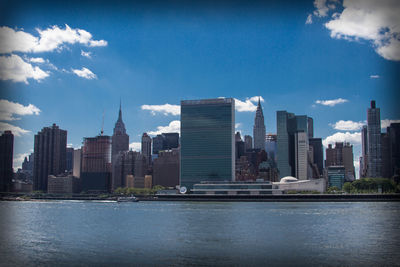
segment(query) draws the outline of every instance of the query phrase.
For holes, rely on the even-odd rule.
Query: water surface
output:
[[[41,202],[0,202],[0,252],[1,266],[55,266],[154,265],[204,265],[253,265],[290,266],[311,265],[345,266],[364,265],[400,265],[400,233],[399,228],[400,204],[395,202],[351,202],[347,203],[301,202],[297,203],[273,202],[150,202],[128,203],[81,201],[45,201]]]

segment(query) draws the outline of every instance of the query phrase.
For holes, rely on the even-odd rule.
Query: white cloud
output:
[[[241,127],[242,125],[242,123],[235,123],[235,129],[237,129]]]
[[[171,121],[168,126],[158,126],[156,131],[152,131],[146,132],[150,135],[157,135],[163,133],[167,133],[176,132],[180,133],[180,121],[178,120],[173,120],[175,121]]]
[[[32,52],[44,52],[53,51],[57,49],[62,49],[64,44],[73,44],[78,43],[92,47],[97,46],[106,46],[108,41],[102,40],[92,40],[92,34],[82,29],[72,29],[66,24],[64,30],[55,25],[44,30],[36,29],[39,35],[39,37],[34,36],[21,30],[15,30],[5,26],[0,27],[0,53],[25,52],[27,53]]]
[[[332,38],[351,40],[361,40],[359,39],[369,40],[377,53],[387,60],[400,60],[400,15],[400,3],[396,0],[383,0],[379,1],[371,0],[344,0],[342,12],[336,12],[329,21],[324,26],[329,30]],[[315,1],[316,10],[314,11],[314,15],[321,17],[327,16],[329,10],[337,7],[331,6],[325,0]]]
[[[30,131],[23,129],[17,126],[12,125],[8,123],[2,122],[0,122],[0,132],[5,132],[3,131],[9,130],[16,136],[21,136],[22,134],[26,134],[30,132]]]
[[[400,120],[396,120],[384,119],[385,120],[381,120],[381,128],[384,129],[390,126],[391,123],[400,123]]]
[[[264,99],[260,96],[252,96],[254,97],[246,98],[245,102],[235,98],[235,110],[239,112],[252,112],[256,111],[257,107],[258,100],[260,97],[260,102],[264,102]]]
[[[327,100],[316,100],[315,102],[316,104],[320,104],[326,106],[328,106],[332,107],[338,104],[344,103],[349,101],[347,99],[337,98],[339,99]]]
[[[23,82],[28,84],[28,79],[33,79],[39,81],[49,76],[49,73],[44,71],[36,66],[34,67],[30,64],[26,62],[20,57],[17,55],[12,55],[8,56],[0,56],[0,80],[10,80],[14,82]]]
[[[43,63],[46,61],[42,58],[38,57],[39,58],[30,58],[29,61],[35,63]]]
[[[41,111],[40,109],[32,104],[25,106],[19,103],[15,102],[11,102],[7,100],[3,99],[0,99],[0,120],[11,121],[20,119],[13,116],[14,115],[22,115],[20,116],[29,115],[38,115]]]
[[[338,132],[334,134],[325,138],[322,142],[325,147],[328,147],[328,144],[335,144],[335,142],[348,142],[351,144],[360,144],[361,142],[361,133],[359,132],[352,133],[348,132],[344,133],[340,132]]]
[[[72,72],[76,74],[77,76],[87,79],[96,79],[97,77],[93,72],[88,69],[84,67],[81,70],[77,69],[72,69]]]
[[[345,121],[343,120],[339,120],[339,121],[333,124],[330,124],[334,129],[344,131],[357,131],[361,129],[363,125],[367,124],[366,123],[361,121],[360,122],[356,122],[349,120]]]
[[[89,52],[86,52],[82,50],[81,51],[81,56],[87,57],[87,58],[91,59],[91,54],[93,53]]]
[[[378,75],[370,75],[371,80],[372,79],[377,79],[381,77]]]
[[[312,16],[313,15],[309,14],[306,20],[305,24],[312,24]]]
[[[158,105],[142,105],[141,108],[143,110],[150,110],[152,115],[156,115],[156,113],[161,113],[165,115],[170,115],[168,114],[175,115],[180,115],[180,105],[173,105],[166,103],[168,104]]]
[[[327,16],[329,9],[326,2],[328,2],[325,0],[315,0],[314,3],[314,7],[317,9],[314,11],[314,15],[318,17],[323,17]]]
[[[133,150],[133,151],[137,151],[140,152],[141,150],[141,142],[133,142],[129,144],[129,148]]]
[[[14,156],[13,161],[13,166],[15,172],[18,168],[22,168],[22,164],[24,161],[25,157],[29,157],[30,153],[21,153],[23,154],[18,154]]]

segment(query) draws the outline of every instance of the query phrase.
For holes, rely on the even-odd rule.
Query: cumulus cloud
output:
[[[256,111],[257,107],[258,100],[260,97],[260,102],[264,102],[264,99],[260,96],[252,96],[254,97],[246,98],[244,102],[240,100],[235,98],[235,110],[239,112],[252,112]]]
[[[81,70],[77,69],[72,69],[72,72],[76,74],[77,76],[87,79],[96,79],[97,77],[93,72],[88,69],[84,67]]]
[[[158,105],[142,105],[141,108],[143,110],[148,110],[150,111],[152,115],[156,115],[156,113],[161,113],[164,115],[172,115],[177,116],[175,115],[180,115],[180,105],[173,105],[166,103],[168,104]]]
[[[396,120],[384,119],[385,120],[381,120],[381,128],[384,129],[390,126],[391,123],[400,123],[400,120]]]
[[[357,131],[361,129],[366,123],[361,121],[359,122],[357,122],[349,120],[345,121],[343,120],[339,120],[339,121],[333,124],[330,124],[334,129],[344,131]]]
[[[316,100],[315,103],[318,104],[326,106],[328,106],[332,107],[338,104],[344,103],[349,101],[347,99],[337,98],[339,99],[327,100]]]
[[[141,143],[139,142],[133,142],[129,144],[129,148],[133,150],[133,151],[137,151],[140,152],[141,150]]]
[[[146,132],[150,135],[156,135],[164,133],[175,132],[181,133],[180,132],[180,121],[178,120],[173,120],[175,121],[171,121],[168,126],[158,126],[157,129],[158,130]]]
[[[325,26],[330,32],[331,38],[350,40],[359,40],[361,39],[370,41],[375,50],[379,55],[388,60],[400,61],[400,15],[400,5],[399,1],[393,0],[383,0],[379,1],[371,0],[344,0],[342,5],[337,11],[337,6],[342,4],[338,2],[334,3],[332,1],[320,0],[316,0],[314,3],[315,8],[314,15],[318,17],[326,17],[331,10],[334,12]]]
[[[13,165],[14,171],[15,171],[20,168],[22,168],[22,164],[24,161],[25,157],[27,157],[31,154],[29,153],[22,153],[15,155],[13,158]]]
[[[91,59],[91,54],[93,53],[89,52],[86,52],[82,50],[81,51],[81,56],[87,57],[87,58]]]
[[[242,123],[235,123],[235,129],[237,129],[241,127],[242,125]]]
[[[21,30],[15,30],[6,26],[0,27],[0,53],[24,52],[29,53],[44,52],[53,51],[57,49],[62,49],[63,44],[73,44],[78,43],[92,47],[97,46],[106,46],[108,41],[102,40],[92,40],[92,34],[82,29],[73,29],[66,24],[64,29],[55,25],[44,30],[36,29],[39,36],[34,36]]]
[[[352,133],[348,132],[342,133],[344,132],[338,132],[334,134],[325,138],[322,142],[325,147],[328,147],[328,144],[335,144],[335,142],[348,142],[356,145],[361,143],[361,133],[359,132]]]
[[[307,17],[305,24],[312,24],[312,16],[310,13]]]
[[[370,75],[371,80],[372,79],[377,79],[381,77],[378,75]]]
[[[0,120],[11,121],[21,119],[13,116],[18,115],[22,116],[27,115],[39,115],[41,111],[39,108],[32,104],[25,106],[21,104],[16,102],[12,102],[4,99],[0,99]]]
[[[39,58],[30,58],[29,61],[33,63],[45,63],[45,60],[43,58],[37,57]]]
[[[0,56],[0,80],[10,80],[14,82],[23,82],[28,84],[28,79],[33,79],[39,81],[49,76],[48,72],[44,71],[37,66],[34,67],[30,64],[26,62],[20,57],[17,55],[12,55],[8,56]]]
[[[0,132],[3,132],[9,130],[16,136],[21,136],[22,134],[26,134],[30,132],[30,131],[23,129],[17,126],[12,125],[8,123],[2,122],[0,122]]]

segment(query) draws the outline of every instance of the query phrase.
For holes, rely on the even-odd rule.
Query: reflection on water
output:
[[[108,265],[112,264],[133,265],[272,265],[329,265],[333,266],[354,265],[395,265],[400,263],[399,246],[400,235],[398,219],[400,214],[400,205],[394,202],[308,203],[250,203],[226,202],[222,203],[182,202],[149,202],[127,203],[81,201],[45,201],[41,202],[0,202],[0,256],[2,265],[40,265],[44,266],[65,265]]]

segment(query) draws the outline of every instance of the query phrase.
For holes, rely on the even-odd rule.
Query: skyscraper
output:
[[[111,155],[112,167],[112,184],[113,184],[112,188],[115,189],[114,186],[114,176],[115,158],[118,154],[119,152],[124,151],[128,151],[129,149],[129,135],[126,134],[126,131],[124,123],[122,119],[122,115],[121,102],[120,104],[118,118],[114,128],[112,139],[112,151]]]
[[[254,148],[256,149],[265,150],[265,141],[266,131],[264,122],[264,118],[262,108],[260,102],[260,97],[259,99],[255,117],[253,130],[254,144]]]
[[[313,138],[314,136],[313,122],[313,118],[309,117],[307,118],[308,120],[308,135],[309,139]]]
[[[180,176],[180,185],[192,189],[194,184],[203,181],[233,181],[235,176],[235,140],[234,135],[235,123],[235,118],[234,99],[229,98],[217,99],[191,100],[181,101],[181,153]]]
[[[367,127],[368,126],[364,125],[361,130],[361,137],[362,151],[362,155],[360,158],[360,178],[366,177],[368,173],[368,132]]]
[[[151,146],[152,140],[150,136],[146,133],[143,133],[141,141],[141,149],[142,153],[146,158],[148,166],[149,165],[151,164]]]
[[[11,131],[5,131],[0,137],[0,192],[10,191],[11,189],[13,173],[13,152],[14,136]]]
[[[326,151],[326,160],[325,164],[326,168],[333,166],[343,166],[345,169],[345,174],[346,180],[350,181],[354,180],[355,176],[354,164],[353,159],[353,146],[348,143],[336,142],[334,149],[330,143]]]
[[[309,130],[308,121],[308,117],[305,115],[297,115],[283,111],[277,111],[277,166],[280,174],[279,175],[280,178],[287,176],[296,176],[303,172],[299,170],[306,170],[308,163],[308,128]],[[305,160],[297,158],[305,152]],[[306,148],[307,152],[303,151],[303,147],[306,144],[307,144],[304,148]],[[299,133],[304,133],[305,135],[302,134],[295,136]],[[307,172],[307,177],[311,175]],[[305,175],[301,174],[303,178],[304,179]],[[301,150],[295,150],[301,147]]]
[[[179,133],[162,133],[152,138],[153,144],[153,154],[157,154],[160,152],[158,151],[166,150],[170,150],[174,148],[178,148],[179,146]]]
[[[322,139],[320,138],[309,138],[309,144],[312,148],[313,156],[313,163],[317,165],[319,173],[320,174],[324,173],[323,172],[323,150]]]
[[[100,192],[109,191],[111,187],[111,137],[109,136],[100,135],[100,136],[84,138],[84,144],[82,148],[81,157],[82,155],[81,168],[82,190],[88,192],[93,191]]]
[[[253,148],[253,141],[251,136],[250,135],[246,135],[244,136],[245,148],[245,152],[249,150],[252,150]]]
[[[299,179],[300,180],[307,180],[308,178],[308,151],[309,149],[308,136],[306,132],[297,132],[294,134],[295,140],[295,177]]]
[[[375,100],[371,100],[371,107],[367,111],[367,129],[368,151],[368,177],[381,177],[381,169],[382,165],[381,156],[381,129],[380,112],[380,108],[376,108]]]
[[[66,155],[67,135],[67,131],[60,129],[55,123],[50,127],[46,127],[36,134],[34,140],[34,168],[33,172],[34,184],[34,190],[38,190],[47,192],[48,175],[57,175],[65,172],[66,168]]]

